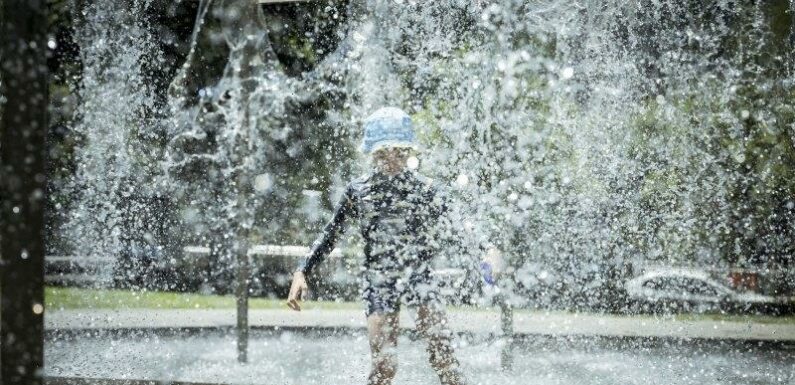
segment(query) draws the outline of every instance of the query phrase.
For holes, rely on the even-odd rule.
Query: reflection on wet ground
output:
[[[250,342],[249,363],[244,365],[236,363],[235,339],[232,334],[214,333],[195,334],[172,333],[168,336],[149,333],[131,334],[80,334],[60,335],[52,332],[46,344],[46,376],[172,380],[256,384],[364,384],[369,363],[367,342],[364,333],[330,334],[258,331]],[[672,340],[647,343],[592,338],[558,339],[528,337],[514,349],[514,368],[507,372],[500,369],[500,342],[459,338],[458,355],[472,384],[579,384],[634,384],[643,385],[666,384],[795,384],[795,346],[788,344],[725,343],[713,341],[687,342]],[[399,351],[400,367],[395,384],[439,384],[427,362],[427,354],[422,341],[401,337]]]

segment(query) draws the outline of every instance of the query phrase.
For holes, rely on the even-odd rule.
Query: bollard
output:
[[[249,274],[249,257],[246,249],[242,247],[238,252],[236,296],[237,312],[237,323],[236,327],[237,335],[237,357],[239,363],[247,363],[248,329],[248,320]]]
[[[513,317],[513,309],[505,296],[502,295],[497,298],[500,309],[501,317],[501,328],[503,345],[501,355],[501,366],[503,370],[511,370],[513,366],[513,359],[512,350],[514,338]]]
[[[501,367],[503,371],[511,370],[513,366],[513,358],[512,351],[514,339],[513,316],[513,310],[505,291],[501,292],[495,276],[501,271],[503,264],[499,251],[495,248],[491,248],[481,264],[480,262],[480,267],[485,283],[490,286],[495,293],[492,300],[500,307],[501,333],[500,340],[502,341],[501,362]]]

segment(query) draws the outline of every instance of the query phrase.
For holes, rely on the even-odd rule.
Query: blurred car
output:
[[[755,293],[735,291],[727,285],[715,280],[706,272],[690,269],[666,269],[647,272],[626,282],[625,289],[633,310],[637,312],[665,313],[684,312],[727,311],[762,311],[769,307],[777,305],[779,301],[775,298]]]

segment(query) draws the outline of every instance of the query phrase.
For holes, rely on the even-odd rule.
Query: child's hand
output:
[[[304,273],[300,272],[295,272],[293,278],[290,291],[288,297],[287,306],[293,310],[300,311],[301,309],[299,302],[302,298],[304,298],[308,289]]]
[[[494,286],[496,284],[492,265],[488,262],[481,262],[480,265],[481,273],[486,284]]]

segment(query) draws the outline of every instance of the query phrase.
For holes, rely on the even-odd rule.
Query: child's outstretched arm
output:
[[[355,208],[351,186],[349,185],[345,192],[337,204],[332,218],[326,225],[323,232],[313,244],[309,252],[294,274],[287,304],[293,310],[300,310],[300,306],[299,302],[305,295],[308,290],[308,286],[306,280],[306,276],[310,274],[313,268],[323,260],[330,254],[340,236],[344,231],[347,220],[354,212]]]

